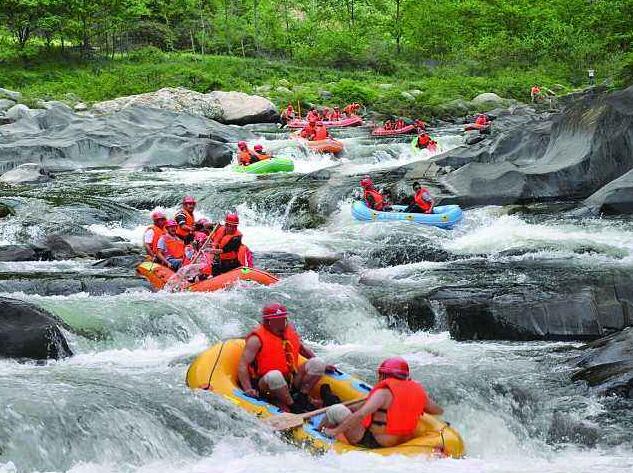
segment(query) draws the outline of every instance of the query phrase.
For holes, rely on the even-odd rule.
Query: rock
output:
[[[417,97],[423,93],[421,90],[417,89],[413,89],[408,91],[408,93],[414,97]]]
[[[320,97],[327,100],[332,98],[333,95],[332,92],[325,90],[319,90],[319,92],[318,92]]]
[[[14,215],[14,211],[12,207],[10,207],[5,204],[1,202],[0,203],[0,218],[4,218],[11,215]]]
[[[504,105],[507,101],[494,93],[483,93],[476,96],[471,102],[474,105],[478,107],[485,106],[494,106],[492,107]]]
[[[406,100],[410,101],[414,101],[415,99],[415,97],[411,94],[408,92],[404,92],[404,91],[400,93],[401,97],[405,99]]]
[[[111,113],[120,111],[130,107],[145,107],[171,111],[174,112],[185,112],[194,115],[214,120],[221,120],[223,115],[222,108],[215,97],[193,91],[183,88],[178,87],[176,88],[163,88],[155,92],[122,97],[94,104],[92,108],[93,113]]]
[[[17,121],[24,118],[31,118],[31,111],[26,105],[22,104],[17,104],[6,110],[5,115],[8,118],[14,121]]]
[[[14,101],[7,99],[0,99],[0,112],[4,112],[4,111],[8,110],[16,104]]]
[[[392,320],[401,321],[406,324],[407,329],[413,331],[427,331],[436,327],[436,319],[434,311],[427,298],[419,294],[416,290],[411,291],[403,290],[396,293],[385,291],[378,289],[368,295],[369,300],[380,314]]]
[[[39,165],[34,163],[28,163],[19,166],[8,171],[0,176],[0,182],[17,185],[24,184],[34,184],[47,182],[51,180],[51,176],[50,173]]]
[[[277,108],[271,101],[263,97],[250,95],[239,92],[229,92],[215,91],[206,95],[215,99],[222,109],[222,115],[219,121],[223,123],[230,124],[243,125],[251,123],[270,123],[277,122],[279,119]]]
[[[37,259],[37,255],[34,249],[28,245],[8,245],[4,246],[0,246],[0,261],[4,262],[11,261],[32,261]]]
[[[5,293],[18,292],[26,294],[36,294],[42,296],[66,296],[79,293],[86,293],[92,295],[115,295],[124,293],[130,289],[152,291],[151,285],[144,279],[135,276],[121,277],[87,277],[76,274],[71,277],[60,278],[56,277],[15,277],[9,280],[0,280],[0,291]]]
[[[576,365],[579,369],[573,376],[573,380],[583,380],[603,395],[617,395],[633,399],[633,328],[628,328],[620,332],[595,341],[585,347],[586,352],[577,360]]]
[[[19,102],[22,98],[22,94],[19,92],[8,90],[9,89],[0,88],[0,97],[5,98],[11,100],[15,102]]]
[[[57,317],[45,310],[22,301],[0,297],[0,356],[9,358],[49,359],[58,359],[73,356],[61,329],[64,325]]]
[[[393,88],[393,84],[385,83],[377,85],[379,86],[377,87],[382,90],[389,90]]]
[[[633,214],[633,171],[630,171],[609,183],[587,198],[583,203],[583,208],[593,215],[604,214],[608,215],[619,214]]]
[[[107,250],[117,249],[117,245],[110,239],[99,235],[51,235],[47,237],[45,245],[51,252],[53,259],[67,259],[77,257],[102,257],[119,256],[119,254],[108,254]]]
[[[73,110],[66,103],[59,101],[38,101],[37,103],[38,107],[44,109],[48,110],[56,107],[60,107],[69,110]]]
[[[10,169],[23,163],[39,163],[51,170],[66,170],[87,169],[104,166],[137,168],[167,166],[196,166],[225,167],[229,162],[234,148],[227,144],[242,139],[251,139],[255,136],[250,132],[186,113],[179,113],[152,108],[129,107],[124,110],[105,115],[95,116],[78,115],[65,108],[55,107],[36,116],[3,127],[0,131],[0,169]]]
[[[462,99],[455,99],[441,105],[439,108],[444,116],[461,116],[466,115],[469,111],[469,103]]]
[[[74,109],[76,112],[80,112],[87,111],[88,109],[88,105],[82,102],[78,102],[80,103],[75,104]]]
[[[279,86],[275,88],[275,92],[276,92],[279,94],[285,95],[289,95],[292,93],[291,90],[286,87],[280,86]]]
[[[544,200],[585,198],[633,168],[633,154],[630,150],[630,144],[633,140],[633,87],[610,93],[606,92],[591,91],[572,99],[560,115],[546,116],[545,121],[551,121],[551,131],[540,140],[532,141],[528,139],[534,132],[523,127],[492,132],[498,136],[493,140],[486,140],[466,152],[448,153],[440,158],[449,164],[446,159],[461,157],[461,165],[474,160],[484,164],[468,164],[446,177],[443,182],[449,190],[459,197],[459,202],[468,205],[479,203],[506,204]],[[545,125],[536,131],[537,135],[547,129]],[[493,130],[497,128],[496,121]]]
[[[95,262],[92,266],[100,268],[108,268],[117,267],[135,270],[137,266],[145,260],[145,256],[139,255],[125,255],[119,256],[108,257],[105,259]]]

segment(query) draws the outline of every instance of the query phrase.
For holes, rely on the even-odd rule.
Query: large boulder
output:
[[[26,118],[31,118],[32,113],[28,106],[21,104],[17,104],[5,111],[5,116],[9,119],[13,121],[17,121]]]
[[[267,122],[276,122],[279,117],[275,105],[264,97],[237,92],[231,92],[215,91],[205,94],[178,87],[180,88],[164,88],[153,92],[119,98],[95,104],[91,110],[96,113],[110,113],[118,111],[134,106],[139,106],[179,112],[185,112],[227,124],[237,124],[242,125],[250,123]]]
[[[478,107],[483,107],[481,106],[490,107],[496,107],[504,105],[507,101],[496,94],[488,92],[490,93],[483,93],[478,95],[471,100],[472,104]]]
[[[582,209],[591,214],[629,214],[633,213],[633,170],[612,181],[600,189],[590,196],[583,202]]]
[[[627,172],[633,167],[633,154],[630,149],[633,138],[633,87],[624,90],[611,93],[593,91],[572,99],[562,114],[552,117],[551,133],[533,141],[534,131],[516,128],[500,131],[497,140],[486,140],[467,152],[475,163],[446,156],[443,162],[460,161],[463,167],[445,178],[443,183],[466,204],[489,203],[502,204],[541,200],[585,198],[603,186]],[[538,132],[546,132],[547,125]],[[497,128],[497,120],[492,129]]]
[[[15,105],[15,102],[11,100],[7,99],[4,99],[0,98],[0,112],[3,112],[9,109]]]
[[[49,181],[51,178],[50,173],[39,165],[35,163],[26,163],[10,170],[0,176],[0,182],[17,185],[22,184],[30,184],[43,183]]]
[[[606,395],[620,395],[633,399],[633,328],[628,328],[620,332],[595,341],[585,347],[586,352],[578,359],[576,364],[579,369],[572,377],[576,380],[583,380],[600,393]]]
[[[63,323],[57,317],[45,310],[25,302],[8,298],[0,297],[0,357],[24,359],[59,359],[73,355],[61,330]]]
[[[133,249],[129,243],[124,243],[116,242],[106,237],[98,235],[49,235],[46,240],[45,245],[48,250],[54,259],[67,259],[77,257],[91,257],[106,258],[114,256],[121,256],[127,253]]]
[[[118,112],[96,117],[78,115],[68,108],[54,107],[0,128],[0,170],[7,170],[24,163],[38,163],[53,171],[82,168],[107,167],[188,166],[223,167],[230,163],[233,147],[228,143],[255,137],[250,132],[186,113],[179,113],[153,108],[130,107]]]
[[[21,100],[22,96],[20,92],[8,90],[9,89],[0,88],[0,98],[4,98],[17,102]]]
[[[15,261],[32,261],[38,259],[37,254],[34,248],[28,245],[5,245],[0,247],[0,262]]]

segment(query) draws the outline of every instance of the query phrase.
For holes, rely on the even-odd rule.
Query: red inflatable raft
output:
[[[371,135],[375,137],[386,137],[404,135],[418,132],[417,131],[417,127],[414,125],[408,125],[399,129],[392,129],[388,130],[383,127],[379,127],[372,130]]]
[[[259,283],[263,285],[270,285],[280,281],[276,277],[269,273],[255,268],[240,267],[215,277],[186,286],[183,290],[194,292],[211,292],[228,287],[240,281],[251,281]],[[171,270],[157,263],[146,261],[137,266],[137,274],[142,277],[146,278],[155,289],[159,290],[163,288],[167,282],[175,273]]]
[[[322,121],[323,125],[327,128],[335,128],[346,127],[361,126],[363,122],[362,118],[358,116],[353,116],[342,120],[332,121]],[[288,122],[287,126],[290,128],[305,128],[308,124],[307,120],[301,119],[295,119]]]

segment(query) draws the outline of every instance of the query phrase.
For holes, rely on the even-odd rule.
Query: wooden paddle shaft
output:
[[[331,406],[321,408],[313,411],[298,415],[298,417],[304,420],[326,412]],[[341,403],[342,405],[349,406],[357,404],[365,401],[368,397],[364,397],[356,400],[351,400]]]

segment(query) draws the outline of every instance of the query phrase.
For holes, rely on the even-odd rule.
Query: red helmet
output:
[[[228,225],[237,226],[239,223],[239,216],[235,213],[230,213],[226,215],[225,220],[225,224]]]
[[[170,227],[177,227],[178,225],[176,221],[174,220],[167,220],[165,226],[169,228]]]
[[[408,363],[401,357],[393,357],[385,360],[381,363],[378,369],[378,374],[383,375],[390,376],[402,379],[408,379],[410,372]]]
[[[272,303],[263,307],[262,312],[262,316],[263,320],[269,320],[279,318],[286,318],[288,315],[287,309],[284,305],[277,303]]]
[[[246,149],[247,147],[247,143],[244,141],[239,141],[237,145],[239,149]]]
[[[185,196],[182,201],[182,204],[193,204],[195,205],[197,203],[194,197],[192,196]]]
[[[155,221],[158,220],[162,219],[166,219],[166,214],[159,210],[155,210],[151,212],[151,219]]]
[[[374,184],[372,180],[369,176],[365,176],[360,182],[360,185],[364,188],[372,188]]]
[[[254,146],[254,150],[257,152],[259,152],[263,151],[263,146],[260,144],[258,144]]]

